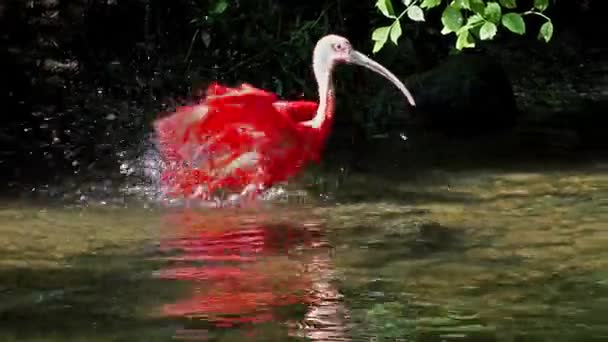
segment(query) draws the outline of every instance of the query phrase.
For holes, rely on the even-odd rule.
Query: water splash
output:
[[[160,180],[160,176],[164,165],[159,152],[155,145],[154,138],[150,133],[142,142],[138,149],[139,154],[132,158],[127,157],[128,152],[124,151],[119,153],[120,163],[120,173],[126,177],[126,181],[121,190],[124,194],[154,201],[162,199],[162,194]]]
[[[120,173],[127,179],[121,189],[123,194],[171,207],[190,207],[205,208],[238,207],[248,206],[256,203],[302,201],[309,197],[305,190],[300,189],[290,190],[286,184],[277,184],[270,188],[261,190],[253,200],[248,194],[260,190],[258,186],[253,184],[246,188],[240,193],[221,193],[201,200],[201,193],[206,192],[205,184],[199,184],[191,197],[173,197],[169,195],[170,189],[163,184],[162,177],[163,171],[170,167],[162,158],[158,147],[158,143],[154,135],[150,134],[144,140],[137,150],[139,153],[134,157],[128,158],[126,151],[119,153],[120,161]],[[203,146],[191,147],[180,152],[189,155],[188,159],[192,160],[199,166],[210,161],[210,157]],[[225,167],[230,168],[245,166],[256,167],[256,161],[259,156],[254,152],[248,152],[237,158]]]

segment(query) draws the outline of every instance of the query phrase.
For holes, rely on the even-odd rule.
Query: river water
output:
[[[101,199],[78,193],[69,199],[29,196],[3,199],[0,208],[0,340],[7,341],[608,341],[608,163],[590,162],[581,164],[511,166],[420,172],[414,177],[390,177],[369,173],[340,177],[338,186],[313,189],[304,182],[288,187],[283,195],[249,208],[206,209],[190,205],[168,206],[116,192]]]

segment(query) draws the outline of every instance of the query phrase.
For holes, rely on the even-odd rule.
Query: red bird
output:
[[[230,88],[215,84],[208,87],[206,98],[196,105],[180,107],[170,116],[157,120],[154,124],[160,152],[165,164],[161,179],[169,195],[193,198],[209,199],[220,190],[226,190],[244,195],[255,195],[275,184],[287,180],[298,173],[308,161],[318,162],[333,121],[335,96],[331,73],[337,64],[344,63],[354,64],[366,67],[390,80],[406,97],[411,105],[416,106],[411,94],[400,80],[384,67],[354,49],[346,38],[335,35],[328,35],[318,40],[313,53],[313,69],[319,91],[319,103],[308,101],[279,101],[276,95],[256,88],[248,84],[243,84],[238,88]]]

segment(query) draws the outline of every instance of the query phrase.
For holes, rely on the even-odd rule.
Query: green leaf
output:
[[[392,18],[396,18],[395,15],[392,4],[391,0],[377,0],[376,5],[376,6],[385,17]]]
[[[399,20],[395,20],[393,24],[391,25],[390,34],[390,38],[395,45],[399,44],[398,43],[398,39],[402,34],[402,29]]]
[[[499,0],[500,4],[504,7],[509,9],[513,9],[517,7],[516,0]]]
[[[410,7],[409,7],[407,11],[407,14],[410,19],[414,21],[425,21],[424,14],[423,10],[418,6],[414,5]]]
[[[480,30],[481,26],[473,26],[469,31],[470,35],[474,38],[480,39]]]
[[[455,6],[461,9],[471,9],[470,5],[470,1],[468,0],[456,0],[455,2]]]
[[[468,18],[465,26],[470,26],[468,27],[474,26],[479,23],[485,20],[484,19],[484,18],[478,14],[474,14]]]
[[[228,5],[228,1],[226,0],[217,0],[213,5],[210,11],[211,14],[220,14],[224,12],[227,9]]]
[[[493,23],[488,21],[483,24],[480,29],[479,35],[481,40],[489,40],[493,39],[497,32],[497,26]]]
[[[405,6],[409,6],[412,2],[414,0],[402,0],[402,1]]]
[[[374,44],[372,53],[376,53],[381,50],[384,45],[387,42],[376,41]]]
[[[547,9],[549,5],[549,1],[547,0],[534,0],[534,7],[541,12]]]
[[[445,28],[450,31],[455,32],[463,25],[464,20],[462,14],[460,10],[453,6],[447,6],[442,14],[441,21]]]
[[[488,20],[496,24],[500,22],[501,16],[501,8],[499,4],[495,2],[488,2],[485,8],[484,13],[484,17]]]
[[[379,27],[374,30],[372,34],[372,40],[375,41],[382,41],[382,40],[386,41],[390,30],[392,26],[382,26],[384,27]]]
[[[389,34],[391,27],[392,26],[383,26],[385,27],[380,27],[374,30],[372,34],[372,40],[376,42],[375,43],[373,49],[373,53],[375,53],[379,51],[384,45],[388,39]]]
[[[462,50],[464,48],[470,48],[475,47],[475,43],[473,39],[474,38],[470,36],[469,31],[463,31],[460,35],[459,33],[456,43],[456,47],[458,50]]]
[[[553,33],[554,29],[553,25],[551,21],[547,21],[540,27],[538,38],[543,40],[544,38],[545,42],[549,42],[551,40]]]
[[[509,13],[502,16],[502,25],[504,26],[512,32],[521,35],[525,34],[526,26],[525,28],[525,23],[521,15],[516,13]]]
[[[478,14],[483,14],[486,6],[483,0],[469,0],[470,6],[473,11]]]
[[[420,6],[422,8],[430,9],[438,6],[441,4],[442,0],[423,0],[423,1]]]
[[[459,30],[456,31],[456,34],[459,35],[464,31],[468,31],[475,28],[479,23],[484,21],[483,17],[477,14],[470,16],[467,20],[466,24],[462,26]]]

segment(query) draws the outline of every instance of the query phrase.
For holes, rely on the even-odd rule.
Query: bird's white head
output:
[[[391,72],[386,68],[357,50],[353,49],[351,44],[348,39],[334,34],[330,34],[323,37],[318,41],[313,52],[313,69],[315,76],[321,85],[322,82],[330,82],[330,75],[335,65],[343,63],[359,65],[367,68],[383,76],[393,83],[406,97],[411,105],[415,106],[414,98],[402,82]]]

